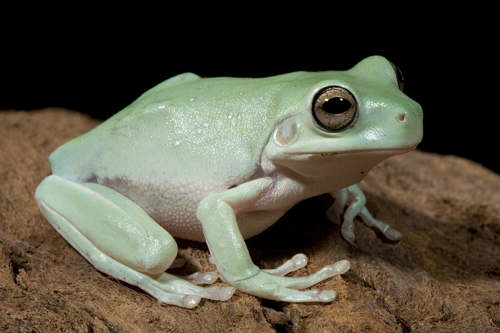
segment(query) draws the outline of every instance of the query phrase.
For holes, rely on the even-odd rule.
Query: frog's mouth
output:
[[[308,158],[317,158],[334,156],[339,155],[347,155],[356,154],[369,155],[367,154],[374,155],[397,155],[407,153],[414,150],[419,144],[408,147],[400,148],[378,149],[364,149],[352,150],[336,152],[318,152],[285,152],[286,155],[299,155],[303,156],[308,155]]]

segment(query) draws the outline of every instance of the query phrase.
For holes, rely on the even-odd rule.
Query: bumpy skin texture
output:
[[[349,71],[312,73],[298,72],[262,79],[217,78],[203,79],[191,73],[176,76],[151,89],[129,106],[93,130],[60,147],[50,157],[53,174],[43,181],[36,193],[37,202],[48,219],[75,248],[100,270],[142,288],[161,300],[172,304],[189,307],[195,306],[201,297],[227,300],[235,288],[201,288],[164,272],[175,259],[177,248],[171,236],[207,242],[222,278],[236,288],[261,297],[291,301],[330,301],[336,296],[334,291],[296,291],[348,270],[350,264],[344,260],[303,278],[289,278],[280,276],[303,266],[304,259],[292,261],[291,268],[263,272],[251,262],[244,240],[265,230],[297,202],[318,194],[329,193],[338,199],[328,212],[330,220],[342,224],[342,233],[349,242],[354,242],[353,219],[359,214],[365,223],[379,229],[390,239],[397,240],[402,235],[382,222],[375,220],[364,207],[364,196],[356,185],[373,166],[390,156],[410,151],[422,138],[422,112],[420,106],[401,92],[392,64],[380,57],[369,57]],[[190,281],[214,282],[213,274]]]

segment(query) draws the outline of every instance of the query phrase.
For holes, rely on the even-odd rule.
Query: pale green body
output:
[[[244,240],[265,230],[297,202],[322,193],[330,193],[337,199],[327,215],[337,223],[346,203],[350,207],[342,217],[342,233],[350,243],[354,241],[352,220],[357,214],[368,224],[382,230],[388,238],[399,239],[400,233],[371,217],[364,207],[364,197],[356,185],[372,167],[387,157],[412,150],[422,138],[422,114],[420,106],[400,92],[392,65],[381,57],[370,57],[347,72],[294,73],[259,79],[218,78],[202,79],[191,73],[176,76],[151,89],[129,106],[93,130],[63,145],[50,156],[53,173],[37,188],[37,202],[48,219],[75,248],[100,270],[142,288],[163,302],[188,307],[195,306],[201,298],[228,299],[235,289],[230,287],[202,288],[164,272],[176,257],[177,248],[171,236],[207,242],[223,280],[243,291],[266,298],[293,301],[330,301],[336,296],[334,291],[297,291],[348,269],[349,265],[345,260],[326,267],[317,273],[304,278],[288,278],[280,276],[304,266],[305,258],[300,254],[277,270],[263,272],[251,262]],[[326,130],[312,117],[311,103],[323,88],[332,86],[349,92],[355,97],[357,114],[351,117],[352,124],[340,130]],[[218,276],[209,273],[195,275],[189,279],[195,283],[212,283]]]

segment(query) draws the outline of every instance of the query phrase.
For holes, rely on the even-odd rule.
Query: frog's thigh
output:
[[[171,235],[153,220],[136,204],[126,197],[111,189],[94,183],[79,184],[54,175],[46,178],[37,188],[36,197],[38,204],[46,217],[52,224],[69,242],[74,247],[98,269],[116,277],[118,272],[109,272],[106,261],[102,255],[109,257],[133,270],[148,274],[158,274],[163,272],[171,265],[177,254],[177,246]]]

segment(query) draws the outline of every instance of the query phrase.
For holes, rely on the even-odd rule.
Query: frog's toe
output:
[[[348,221],[344,221],[344,222],[341,228],[341,233],[344,239],[352,245],[355,245],[354,222],[351,220]]]
[[[337,292],[333,290],[320,290],[314,289],[303,293],[311,295],[309,300],[305,300],[303,301],[312,302],[331,302],[336,298],[337,294]]]
[[[200,295],[181,295],[181,299],[179,303],[175,304],[184,308],[191,309],[197,306],[200,302],[202,298],[206,298],[218,301],[227,301],[233,295],[235,288],[229,287],[211,287],[205,289],[205,291],[200,293]],[[160,300],[166,303],[173,304],[170,298],[167,302]]]
[[[300,277],[294,277],[286,280],[286,286],[290,288],[297,289],[301,289],[309,287],[314,285],[322,281],[330,278],[337,275],[344,274],[350,268],[350,264],[348,260],[342,260],[332,264],[324,267],[313,274],[308,276]]]
[[[298,290],[310,287],[320,282],[337,275],[343,274],[350,268],[350,264],[348,260],[342,260],[324,267],[311,275],[299,277],[288,277],[273,275],[271,280],[278,285],[287,288]],[[326,301],[326,299],[334,299],[330,297],[331,291],[321,296],[323,300],[316,298],[307,301]],[[309,295],[306,293],[310,293],[313,291],[305,291],[306,294],[299,294],[293,293],[293,295]],[[264,271],[262,272],[269,274],[268,272]]]
[[[296,302],[325,302],[323,303],[331,302],[335,299],[337,295],[336,291],[330,290],[321,290],[316,289],[304,291],[299,291],[291,289],[284,288],[272,298],[279,301]]]
[[[225,301],[231,298],[234,293],[237,289],[234,287],[226,287],[212,286],[214,287],[205,288],[205,292],[203,295],[204,298],[215,300]]]
[[[391,227],[388,227],[387,229],[383,231],[384,236],[388,239],[392,241],[399,241],[403,238],[403,234],[397,230]]]
[[[227,287],[214,286],[205,288],[197,287],[200,289],[189,291],[190,294],[204,298],[213,300],[224,301],[229,300],[237,289],[234,287]]]
[[[308,261],[306,256],[304,254],[301,253],[294,255],[291,259],[287,261],[282,265],[275,269],[263,269],[261,270],[269,274],[277,276],[283,276],[289,273],[297,270],[302,268],[306,266]]]
[[[178,268],[184,266],[186,264],[186,260],[185,258],[177,257],[172,263],[169,268],[169,269],[174,268]]]
[[[317,297],[319,302],[331,302],[336,298],[337,294],[337,292],[333,290],[324,290],[319,293],[318,293]]]
[[[177,306],[191,309],[197,306],[201,302],[202,297],[195,295],[180,294],[170,293],[164,292],[160,290],[155,290],[154,292],[148,291],[159,301],[168,304]]]
[[[346,273],[349,270],[350,266],[350,262],[347,260],[342,260],[330,265],[326,266],[321,270],[316,273],[317,274],[321,276],[319,277],[325,279],[327,278]]]
[[[374,218],[365,207],[359,214],[362,220],[367,226],[378,229],[388,240],[393,241],[400,241],[403,237],[402,233],[397,230],[393,228],[389,225]]]
[[[219,274],[216,272],[209,272],[205,273],[199,272],[197,272],[190,275],[183,277],[186,280],[194,284],[211,284],[215,282],[219,277]]]
[[[166,303],[190,308],[196,306],[202,298],[225,301],[229,299],[235,291],[235,287],[218,287],[220,286],[202,287],[198,286],[184,279],[167,273],[164,273],[159,276],[145,281],[146,283],[140,286],[140,287],[159,300]]]
[[[182,302],[182,305],[179,306],[186,308],[191,309],[197,306],[201,300],[201,297],[193,295],[183,295],[185,296]]]

